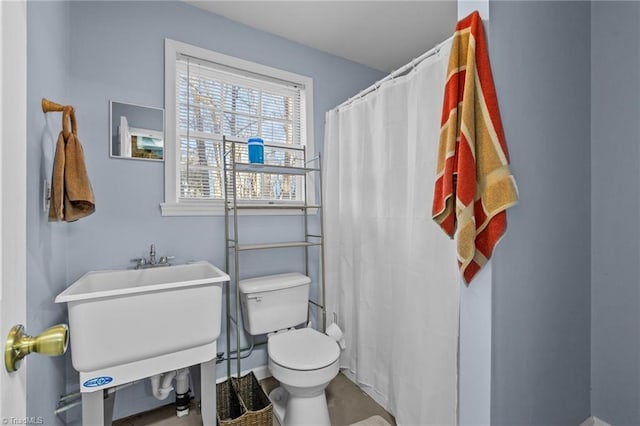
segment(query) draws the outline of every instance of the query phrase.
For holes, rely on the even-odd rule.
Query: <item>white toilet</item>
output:
[[[273,404],[275,414],[282,426],[313,425],[331,425],[330,421],[324,389],[339,372],[340,347],[334,339],[311,328],[292,328],[306,322],[307,316],[310,279],[299,273],[287,273],[241,280],[239,284],[244,327],[247,332],[252,335],[269,334],[268,341],[269,371],[282,385],[270,393],[269,397]]]

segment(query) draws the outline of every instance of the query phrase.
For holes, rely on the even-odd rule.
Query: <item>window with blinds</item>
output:
[[[176,189],[172,200],[165,200],[177,204],[221,202],[224,198],[225,179],[223,165],[225,160],[222,136],[241,141],[256,136],[263,138],[265,145],[264,153],[265,163],[286,166],[304,166],[304,150],[294,148],[308,147],[309,142],[307,119],[308,98],[311,82],[309,78],[256,64],[179,43],[171,42],[177,47],[166,56],[166,61],[174,60],[173,67],[164,67],[173,73],[172,89],[175,96],[170,109],[167,96],[167,122],[175,123],[172,133],[175,139],[175,182],[168,183]],[[247,172],[236,175],[237,196],[241,202],[304,202],[304,180],[299,176],[277,175]],[[247,162],[247,145],[239,142],[236,146],[236,161]],[[167,142],[172,138],[167,125]]]

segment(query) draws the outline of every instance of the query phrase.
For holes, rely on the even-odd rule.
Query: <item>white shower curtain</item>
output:
[[[459,278],[454,244],[431,218],[431,211],[443,94],[450,45],[450,40],[442,45],[439,53],[423,61],[411,73],[383,84],[379,89],[348,105],[328,112],[326,116],[324,178],[327,306],[328,318],[337,313],[339,326],[344,330],[347,346],[341,357],[342,370],[395,416],[399,425],[452,425],[457,423],[457,371],[459,316]]]

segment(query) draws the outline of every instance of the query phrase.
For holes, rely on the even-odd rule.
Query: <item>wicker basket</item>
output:
[[[242,425],[242,416],[246,414],[246,410],[241,402],[235,389],[230,380],[227,380],[216,385],[216,389],[217,419],[218,425]]]
[[[248,426],[271,426],[273,423],[273,406],[260,385],[253,372],[250,373],[239,378],[233,378],[217,385],[218,423],[220,425],[237,426],[235,425]],[[233,398],[239,402],[240,407],[234,407]]]

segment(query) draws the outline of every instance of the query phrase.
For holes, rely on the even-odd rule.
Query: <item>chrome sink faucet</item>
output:
[[[151,244],[150,249],[150,253],[149,262],[147,262],[151,265],[155,265],[156,263],[156,257],[155,259],[156,254],[155,249],[155,245],[153,244]]]
[[[151,244],[150,248],[149,257],[148,261],[145,257],[133,259],[131,261],[136,263],[135,269],[153,268],[154,267],[170,266],[169,260],[174,259],[174,256],[161,256],[158,262],[156,260],[156,255],[155,244]]]

